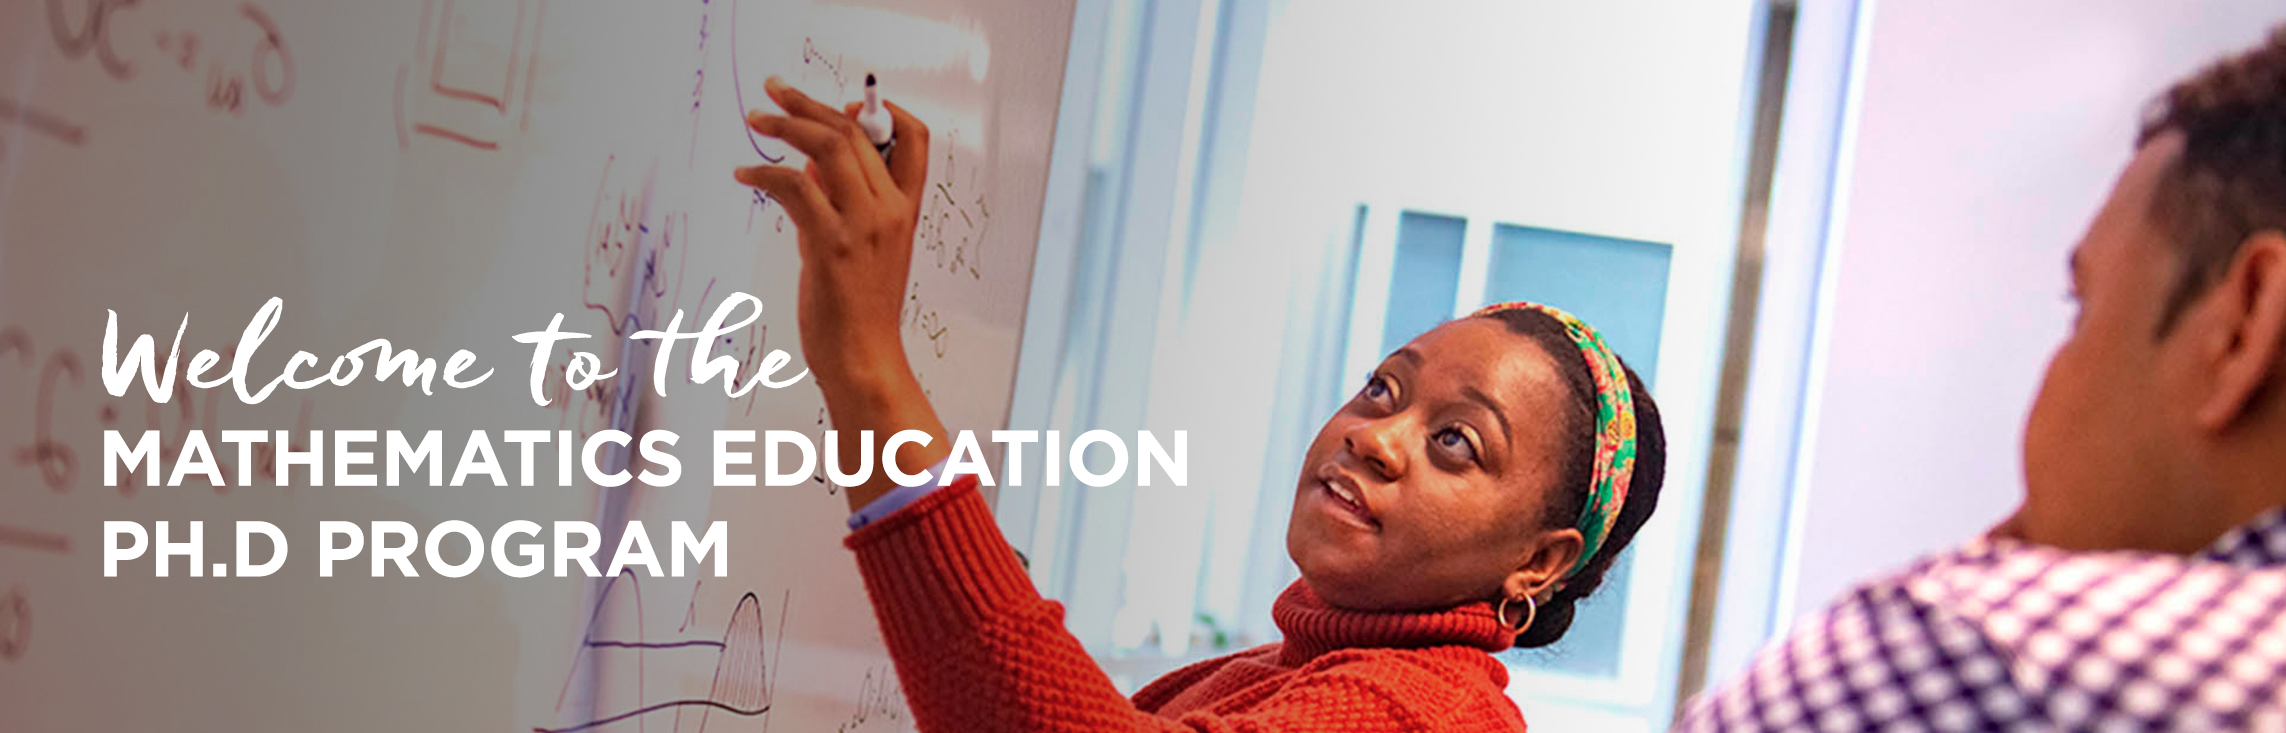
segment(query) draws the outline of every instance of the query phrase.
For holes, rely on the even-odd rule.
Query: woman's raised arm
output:
[[[903,687],[921,730],[1132,731],[1431,730],[1454,706],[1402,694],[1393,686],[1431,688],[1412,665],[1378,666],[1367,660],[1284,687],[1241,716],[1198,712],[1175,719],[1159,718],[1124,697],[1063,623],[1063,606],[1038,594],[969,476],[863,528],[848,537]],[[805,171],[767,164],[739,169],[737,179],[767,192],[782,204],[800,231],[799,335],[846,452],[857,449],[858,431],[873,430],[876,451],[898,430],[922,430],[933,438],[928,446],[907,446],[895,459],[907,472],[935,464],[950,453],[944,429],[911,372],[899,333],[899,316],[928,158],[928,130],[905,110],[891,105],[897,144],[885,163],[853,120],[856,107],[837,112],[772,78],[765,88],[787,115],[749,113],[748,124],[759,133],[787,141],[811,159]],[[846,491],[853,512],[895,487],[881,470],[866,484]]]
[[[880,455],[910,474],[937,463],[951,452],[945,429],[912,372],[899,333],[901,307],[929,159],[929,130],[905,110],[890,103],[896,147],[885,162],[854,120],[856,105],[838,112],[772,77],[765,89],[786,115],[749,111],[747,124],[760,134],[784,140],[811,160],[805,170],[766,164],[737,169],[737,180],[765,191],[784,208],[797,227],[801,269],[798,281],[798,323],[802,347],[836,428],[837,445],[827,448],[847,457],[863,450],[879,453],[892,435],[905,430],[921,430],[932,438],[926,446],[905,443],[896,456]],[[853,512],[897,486],[883,469],[864,484],[844,491]],[[861,447],[862,431],[871,431],[874,445]]]

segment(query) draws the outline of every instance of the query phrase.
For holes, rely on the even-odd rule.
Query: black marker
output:
[[[863,103],[856,120],[866,136],[886,162],[895,146],[891,117],[880,102],[876,75],[869,73],[865,79]]]

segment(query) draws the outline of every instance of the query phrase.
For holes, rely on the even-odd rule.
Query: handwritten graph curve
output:
[[[758,597],[750,591],[743,594],[733,610],[722,640],[722,650],[708,697],[710,704],[700,718],[698,730],[703,731],[714,712],[719,710],[746,717],[758,716],[770,710],[771,678],[763,650],[763,626]]]
[[[717,650],[714,675],[705,698],[681,698],[646,704],[564,727],[533,727],[533,733],[578,733],[670,709],[678,710],[675,729],[681,729],[682,711],[699,710],[698,729],[702,732],[715,711],[752,719],[770,712],[772,683],[770,656],[765,651],[765,626],[758,596],[750,591],[743,594],[733,608],[720,638],[659,641],[596,638],[596,626],[624,580],[636,606],[638,635],[641,628],[641,577],[627,571],[606,582],[597,600],[581,643],[583,655],[597,649],[628,649],[642,655],[650,651],[711,648]],[[639,695],[647,662],[637,664]],[[565,696],[559,696],[559,710]],[[567,678],[566,694],[572,681]]]
[[[773,164],[782,163],[786,158],[782,155],[773,155],[763,149],[759,136],[744,124],[744,111],[750,109],[744,101],[743,93],[744,89],[740,74],[739,39],[741,26],[738,19],[740,6],[744,4],[743,0],[732,0],[730,41],[731,51],[731,79],[741,128],[754,151],[766,161]]]

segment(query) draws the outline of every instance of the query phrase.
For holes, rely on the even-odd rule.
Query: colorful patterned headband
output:
[[[1577,574],[1595,557],[1608,537],[1626,500],[1636,456],[1637,428],[1630,385],[1620,360],[1593,328],[1567,312],[1545,305],[1520,300],[1490,305],[1473,312],[1470,317],[1487,316],[1507,310],[1531,310],[1547,315],[1560,323],[1584,357],[1596,391],[1596,441],[1589,496],[1577,523],[1585,541],[1582,554],[1565,577]]]

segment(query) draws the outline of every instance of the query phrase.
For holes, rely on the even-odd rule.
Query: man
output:
[[[2071,258],[2078,312],[2072,332],[2053,358],[2025,431],[2026,499],[2012,519],[1964,548],[1925,559],[1901,574],[1860,587],[1763,654],[1748,673],[1692,702],[1678,723],[1679,730],[2286,730],[2286,26],[2260,47],[2218,63],[2169,90],[2139,135],[2137,152]]]

